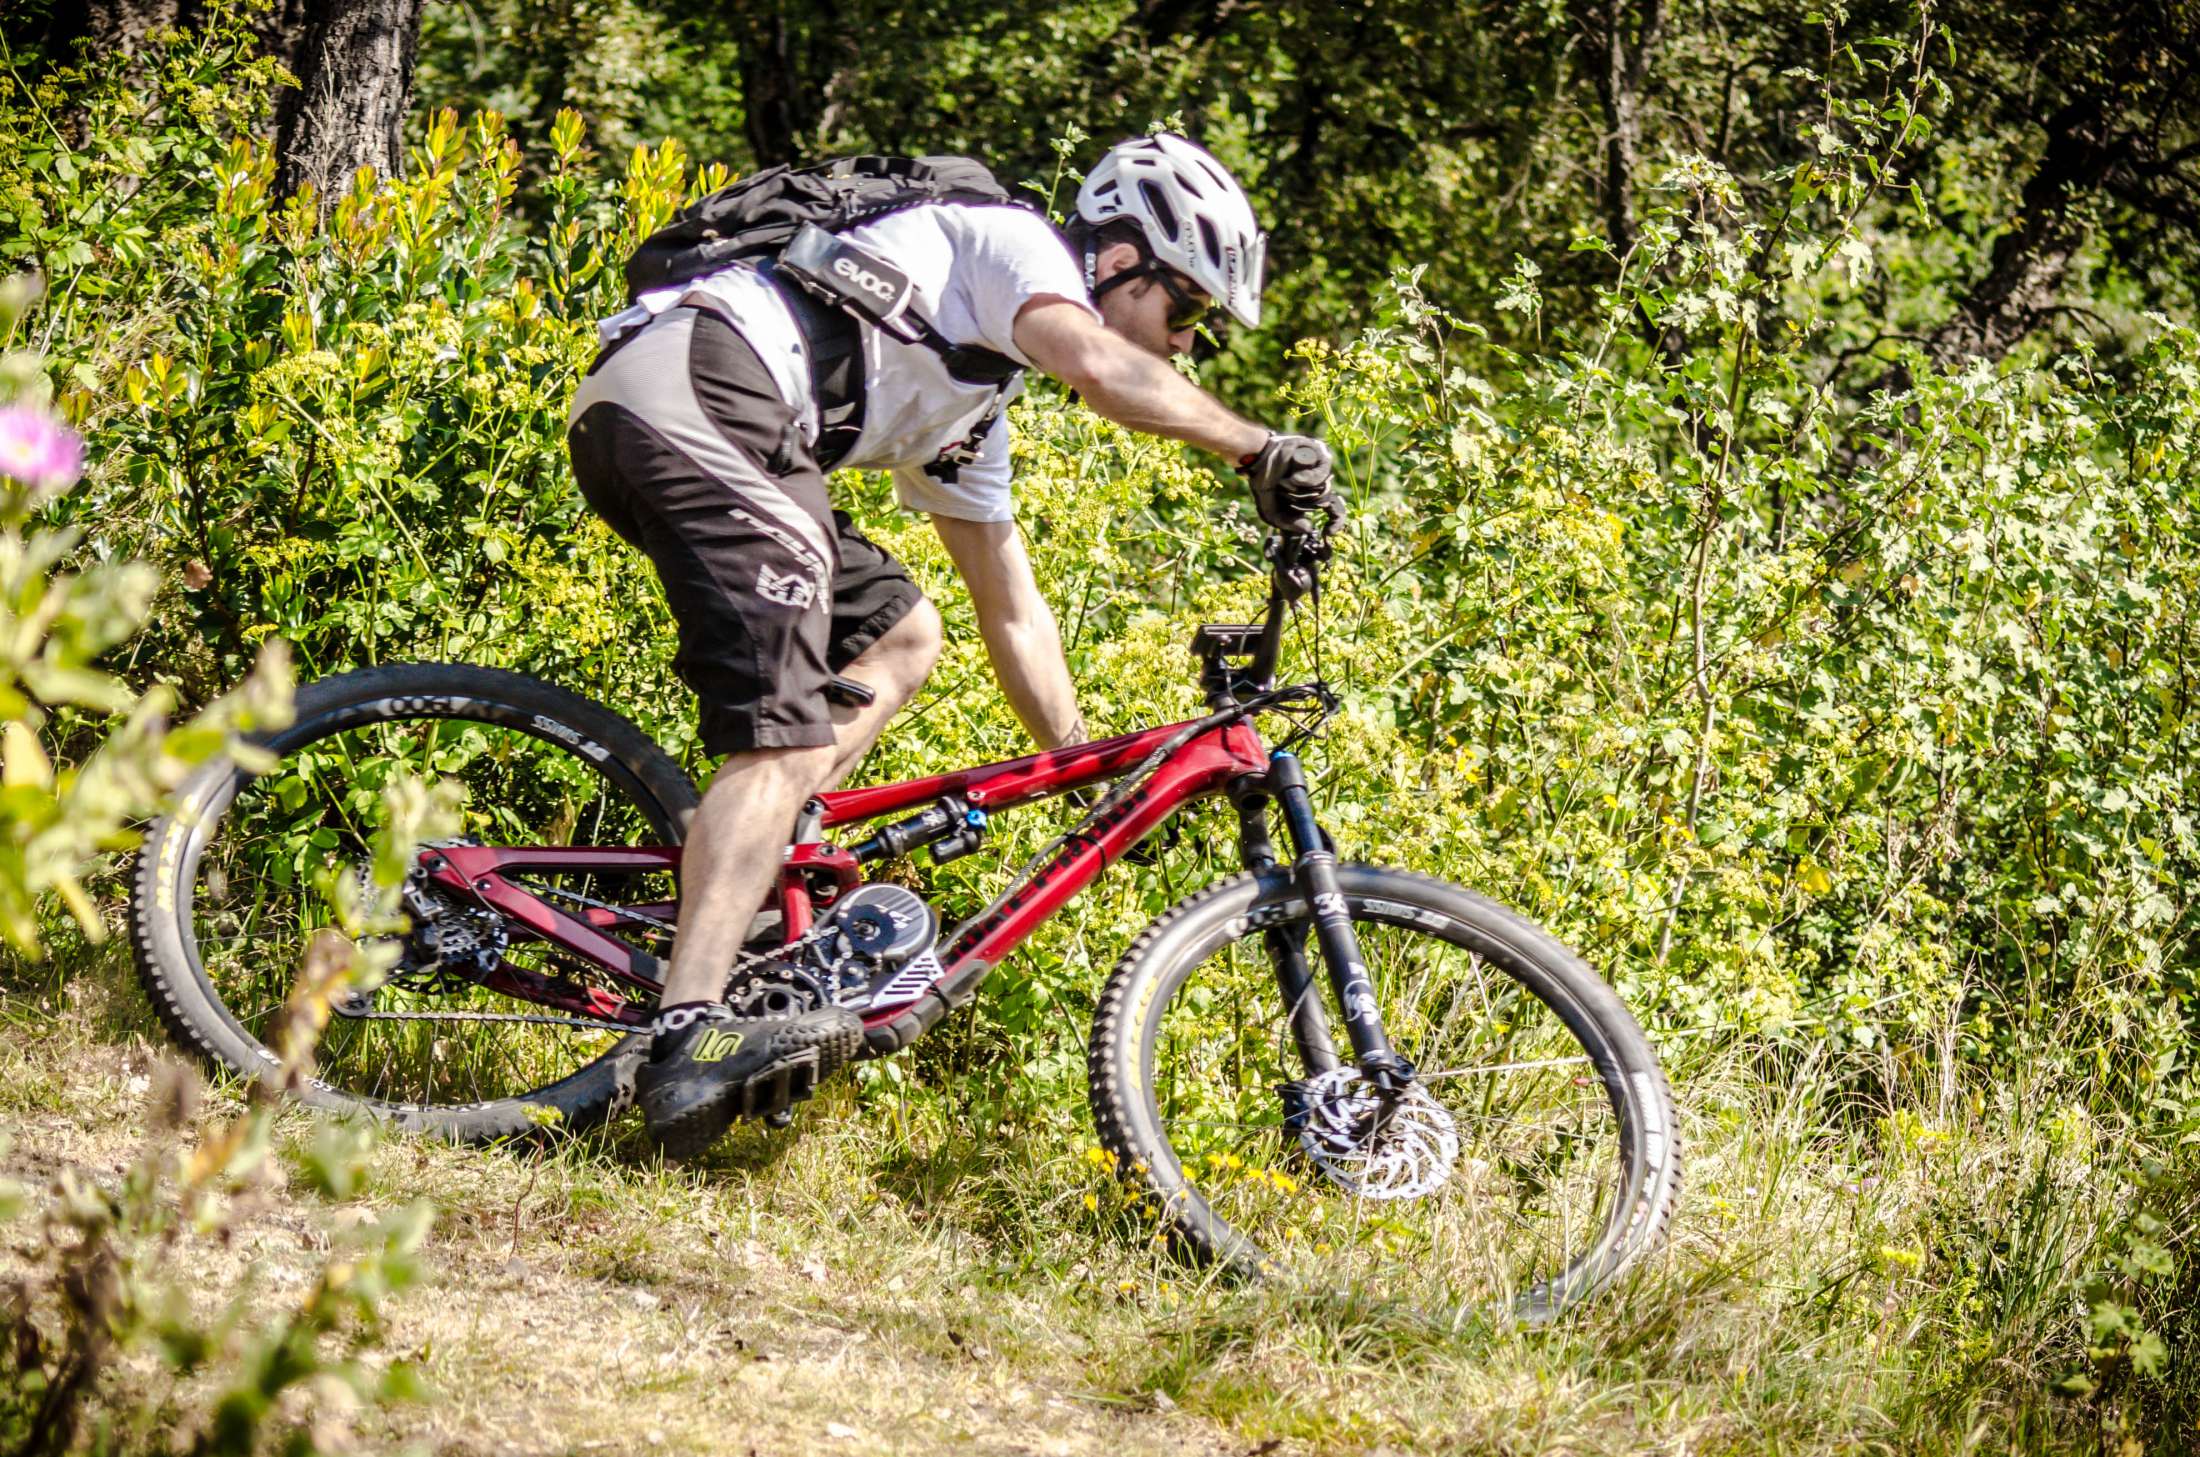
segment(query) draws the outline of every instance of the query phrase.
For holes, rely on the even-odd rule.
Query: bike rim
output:
[[[1567,999],[1548,977],[1519,977],[1490,959],[1486,942],[1418,907],[1386,912],[1355,900],[1353,916],[1387,1031],[1397,1049],[1415,1063],[1432,1109],[1409,1104],[1382,1133],[1368,1133],[1371,1098],[1356,1082],[1342,1018],[1311,940],[1305,949],[1344,1068],[1310,1080],[1275,983],[1263,929],[1310,930],[1301,901],[1259,910],[1203,955],[1193,955],[1159,988],[1144,1047],[1143,1083],[1169,1165],[1152,1174],[1166,1201],[1198,1202],[1207,1218],[1244,1242],[1238,1255],[1281,1277],[1410,1300],[1422,1309],[1480,1307],[1543,1314],[1588,1291],[1616,1266],[1629,1222],[1630,1162],[1625,1090],[1613,1058],[1585,1044],[1559,1010]]]
[[[327,877],[355,873],[379,819],[383,789],[402,775],[455,782],[462,792],[461,835],[499,846],[662,844],[678,837],[669,814],[633,781],[545,730],[538,716],[478,700],[452,700],[453,713],[390,719],[372,713],[339,715],[331,725],[283,736],[278,767],[259,776],[238,775],[200,809],[207,827],[193,835],[180,871],[179,904],[191,957],[222,1009],[246,1036],[267,1045],[313,934],[336,921]],[[478,1106],[524,1097],[558,1083],[612,1051],[626,1034],[571,1014],[488,990],[464,974],[431,978],[402,970],[373,992],[364,1016],[332,1014],[317,1051],[315,1083],[325,1091],[381,1109]],[[521,882],[553,902],[575,895],[618,905],[671,905],[678,893],[669,873],[645,875],[545,874]],[[522,941],[503,952],[514,967],[638,995],[552,947]],[[621,928],[621,938],[661,956],[670,935],[638,921]],[[556,1025],[498,1020],[518,1016],[560,1019]]]

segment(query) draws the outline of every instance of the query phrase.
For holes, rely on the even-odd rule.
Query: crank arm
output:
[[[1293,876],[1313,911],[1315,935],[1331,979],[1360,1071],[1387,1104],[1413,1082],[1415,1070],[1410,1062],[1394,1050],[1383,1028],[1370,977],[1354,931],[1337,873],[1335,857],[1315,820],[1302,767],[1294,754],[1282,750],[1271,755],[1270,787],[1280,805],[1294,852]],[[1286,974],[1279,962],[1279,980]]]

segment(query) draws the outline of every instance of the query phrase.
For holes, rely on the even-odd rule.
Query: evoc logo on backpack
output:
[[[782,253],[776,266],[779,273],[882,327],[893,323],[907,309],[913,289],[908,276],[885,259],[812,225],[805,225]]]
[[[893,284],[857,264],[851,257],[843,256],[834,260],[830,268],[833,273],[849,281],[866,292],[882,300],[891,299],[896,291]]]

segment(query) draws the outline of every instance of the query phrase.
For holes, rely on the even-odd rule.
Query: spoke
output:
[[[1417,1073],[1417,1080],[1425,1082],[1443,1078],[1490,1074],[1552,1067],[1590,1064],[1591,1060],[1587,1055],[1574,1056],[1445,1069],[1434,1072]]]
[[[1273,1089],[1306,1076],[1290,1029],[1296,1009],[1279,998],[1263,932],[1285,928],[1248,929],[1179,985],[1156,1028],[1154,1082],[1160,1128],[1189,1182],[1235,1230],[1276,1256],[1316,1262],[1325,1273],[1365,1279],[1380,1269],[1416,1283],[1494,1297],[1549,1278],[1586,1250],[1611,1220],[1618,1155],[1618,1117],[1600,1080],[1582,1075],[1593,1063],[1553,1011],[1503,964],[1415,924],[1355,918],[1386,1025],[1400,1049],[1430,1069],[1417,1077],[1449,1119],[1390,1147],[1369,1139],[1372,1179],[1385,1156],[1406,1158],[1439,1182],[1404,1200],[1372,1197],[1348,1180],[1298,1167],[1305,1157]],[[1328,1007],[1326,970],[1309,945],[1312,1005]],[[1434,1167],[1418,1162],[1441,1156],[1431,1137],[1457,1141],[1453,1163]],[[1347,1068],[1354,1054],[1339,1041]]]

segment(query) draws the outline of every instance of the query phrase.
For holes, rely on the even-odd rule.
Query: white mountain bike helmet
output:
[[[1095,227],[1121,218],[1135,221],[1143,230],[1153,261],[1186,275],[1241,324],[1258,326],[1266,237],[1259,230],[1249,199],[1220,162],[1204,149],[1181,135],[1162,133],[1115,145],[1087,175],[1077,199],[1077,217]],[[1088,284],[1093,263],[1087,258]]]

